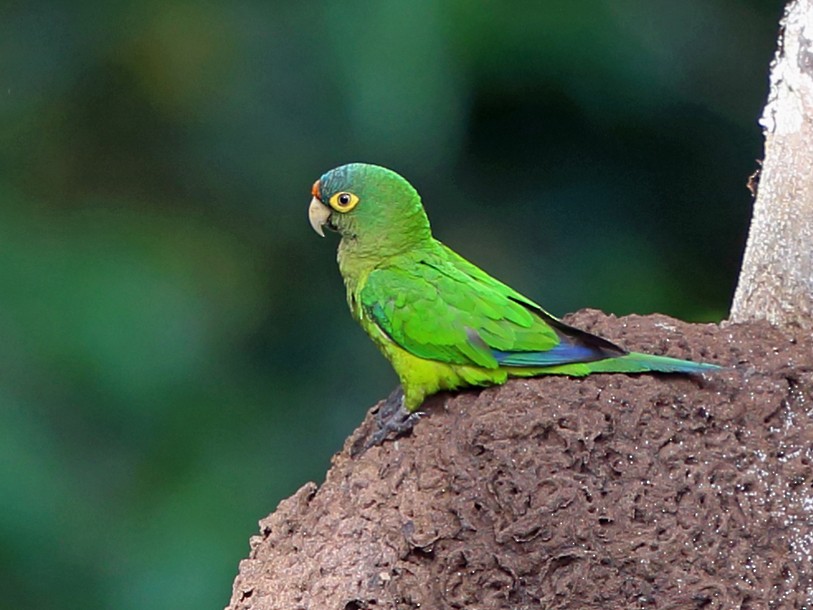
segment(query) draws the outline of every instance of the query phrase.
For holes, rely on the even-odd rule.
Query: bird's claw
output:
[[[385,401],[376,414],[375,419],[375,429],[368,437],[361,449],[354,454],[360,455],[370,448],[381,444],[389,438],[397,438],[410,432],[424,412],[409,412],[404,405],[403,391],[399,386]]]
[[[421,416],[426,413],[420,412],[410,413],[405,409],[399,409],[385,420],[378,418],[378,424],[377,429],[368,439],[364,447],[365,450],[373,446],[379,445],[391,435],[393,439],[404,435],[410,432]]]
[[[388,421],[397,415],[401,411],[407,412],[404,406],[404,396],[402,387],[398,386],[387,398],[376,414],[376,425],[380,428],[386,425]]]

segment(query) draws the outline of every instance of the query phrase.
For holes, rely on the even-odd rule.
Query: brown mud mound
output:
[[[735,367],[703,378],[657,375],[596,375],[583,379],[555,377],[511,381],[504,387],[434,397],[412,435],[350,459],[349,448],[371,425],[370,415],[336,458],[323,486],[307,484],[261,523],[261,534],[252,539],[250,557],[241,563],[230,608],[263,610],[444,609],[569,609],[602,608],[712,609],[813,608],[813,340],[794,340],[767,325],[690,325],[662,316],[615,318],[584,310],[568,321],[635,350],[727,364]]]

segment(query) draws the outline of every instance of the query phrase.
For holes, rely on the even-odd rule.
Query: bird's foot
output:
[[[356,456],[362,454],[368,449],[374,446],[379,445],[389,438],[397,438],[410,432],[418,420],[425,413],[419,412],[409,412],[404,405],[403,389],[399,386],[387,398],[376,414],[375,419],[375,429],[367,438],[360,450],[356,450],[352,455]]]

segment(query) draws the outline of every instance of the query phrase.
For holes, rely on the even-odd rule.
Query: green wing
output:
[[[397,344],[418,357],[453,364],[475,365],[491,369],[501,367],[536,367],[597,360],[622,354],[623,350],[606,341],[564,325],[534,303],[466,261],[442,245],[441,256],[411,256],[397,265],[377,269],[370,274],[360,296],[361,304],[366,315]]]

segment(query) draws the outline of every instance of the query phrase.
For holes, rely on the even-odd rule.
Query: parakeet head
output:
[[[430,226],[417,192],[406,180],[396,173],[383,167],[361,163],[352,163],[330,170],[314,183],[308,214],[311,226],[319,235],[324,236],[323,227],[339,232],[344,241],[349,240],[370,245],[374,244],[383,249],[409,247],[417,242],[431,237]]]

